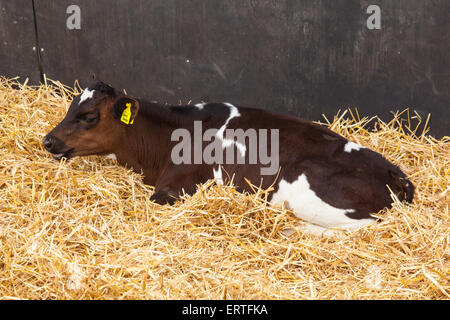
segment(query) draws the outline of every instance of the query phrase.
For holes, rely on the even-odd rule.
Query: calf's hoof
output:
[[[158,204],[162,205],[166,204],[173,205],[177,199],[177,197],[172,193],[167,191],[161,190],[162,191],[155,192],[150,198],[150,200]]]

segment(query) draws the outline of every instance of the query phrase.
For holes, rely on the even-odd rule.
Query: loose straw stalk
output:
[[[374,132],[367,129],[368,118],[361,118],[356,109],[339,113],[326,125],[353,141],[380,152],[407,173],[417,188],[415,202],[411,205],[404,205],[394,198],[394,208],[377,213],[381,221],[355,233],[343,233],[335,237],[317,236],[302,231],[302,222],[286,209],[267,205],[265,198],[267,191],[256,189],[256,193],[240,194],[230,185],[220,187],[209,181],[199,187],[197,193],[172,206],[160,206],[148,200],[154,188],[143,184],[140,176],[103,157],[88,157],[56,162],[41,146],[42,137],[63,118],[73,96],[81,91],[79,87],[70,88],[48,79],[46,85],[30,86],[15,79],[0,78],[0,296],[4,299],[431,299],[448,299],[450,295],[449,274],[449,203],[450,159],[449,136],[437,141],[425,132],[419,133],[411,123],[423,121],[417,115],[410,116],[409,109],[396,114],[388,124],[378,120]],[[400,125],[400,116],[406,116],[410,125],[404,130]]]

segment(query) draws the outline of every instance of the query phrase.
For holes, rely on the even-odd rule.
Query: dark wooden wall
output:
[[[169,0],[35,0],[38,27],[44,71],[48,77],[72,85],[77,78],[83,86],[88,86],[92,72],[102,80],[120,89],[125,88],[129,94],[169,103],[209,101],[228,101],[238,105],[252,106],[296,115],[313,120],[320,120],[322,114],[330,116],[347,107],[357,107],[362,115],[377,115],[390,120],[390,111],[409,107],[425,117],[431,112],[432,133],[437,136],[450,135],[450,0]],[[34,50],[35,41],[31,0],[0,0],[0,75],[28,77],[34,82],[39,82],[39,71]],[[371,3],[381,6],[381,30],[368,30],[366,26],[366,9]],[[81,10],[81,30],[66,29],[67,6],[77,4]]]

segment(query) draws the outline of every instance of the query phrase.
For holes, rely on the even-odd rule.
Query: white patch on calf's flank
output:
[[[79,105],[83,102],[88,99],[91,99],[92,98],[95,91],[95,90],[90,91],[87,87],[83,92],[80,98]]]
[[[117,158],[115,154],[113,152],[112,154],[108,154],[106,157],[109,159],[117,161]]]
[[[315,192],[311,189],[305,174],[301,174],[298,179],[290,183],[282,179],[279,183],[279,188],[272,198],[271,203],[283,203],[283,201],[288,201],[290,207],[296,216],[304,220],[326,228],[340,228],[348,230],[357,230],[375,221],[374,219],[353,219],[348,217],[346,213],[356,212],[354,209],[342,209],[331,206],[318,197]]]
[[[306,223],[293,227],[295,228],[288,228],[281,231],[284,236],[289,237],[298,231],[301,233],[323,237],[331,237],[335,238],[341,236],[346,236],[349,230],[344,230],[322,227],[308,222],[304,222]]]
[[[213,167],[213,171],[214,179],[215,179],[217,184],[219,185],[223,185],[222,170],[221,166],[220,164],[218,168],[216,171]]]
[[[201,110],[202,109],[203,109],[206,104],[207,103],[197,103],[199,104],[195,104],[195,108],[196,107]]]
[[[225,139],[224,137],[224,133],[227,126],[230,120],[236,117],[240,117],[241,116],[239,112],[237,107],[236,107],[230,103],[224,102],[226,103],[222,103],[230,108],[230,114],[226,121],[225,122],[217,132],[215,137],[219,138],[222,142],[222,148],[224,149],[235,144],[241,154],[242,157],[244,157],[246,152],[246,146],[243,144],[239,142],[229,139]]]
[[[353,142],[349,141],[349,143],[348,141],[344,147],[344,151],[349,153],[353,150],[360,151],[358,150],[366,148],[362,146]]]
[[[246,146],[243,144],[239,142],[235,142],[235,144],[239,151],[242,157],[244,157],[246,152]]]
[[[308,223],[304,223],[306,224],[299,227],[301,228],[299,228],[303,233],[317,235],[315,236],[328,237],[334,237],[342,235],[344,235],[343,231],[322,227],[314,224]]]

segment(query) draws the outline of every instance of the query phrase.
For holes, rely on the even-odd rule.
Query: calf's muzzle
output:
[[[44,138],[42,142],[45,149],[53,154],[55,158],[59,160],[63,157],[69,158],[71,153],[72,149],[65,144],[65,142],[51,134],[47,134]]]

